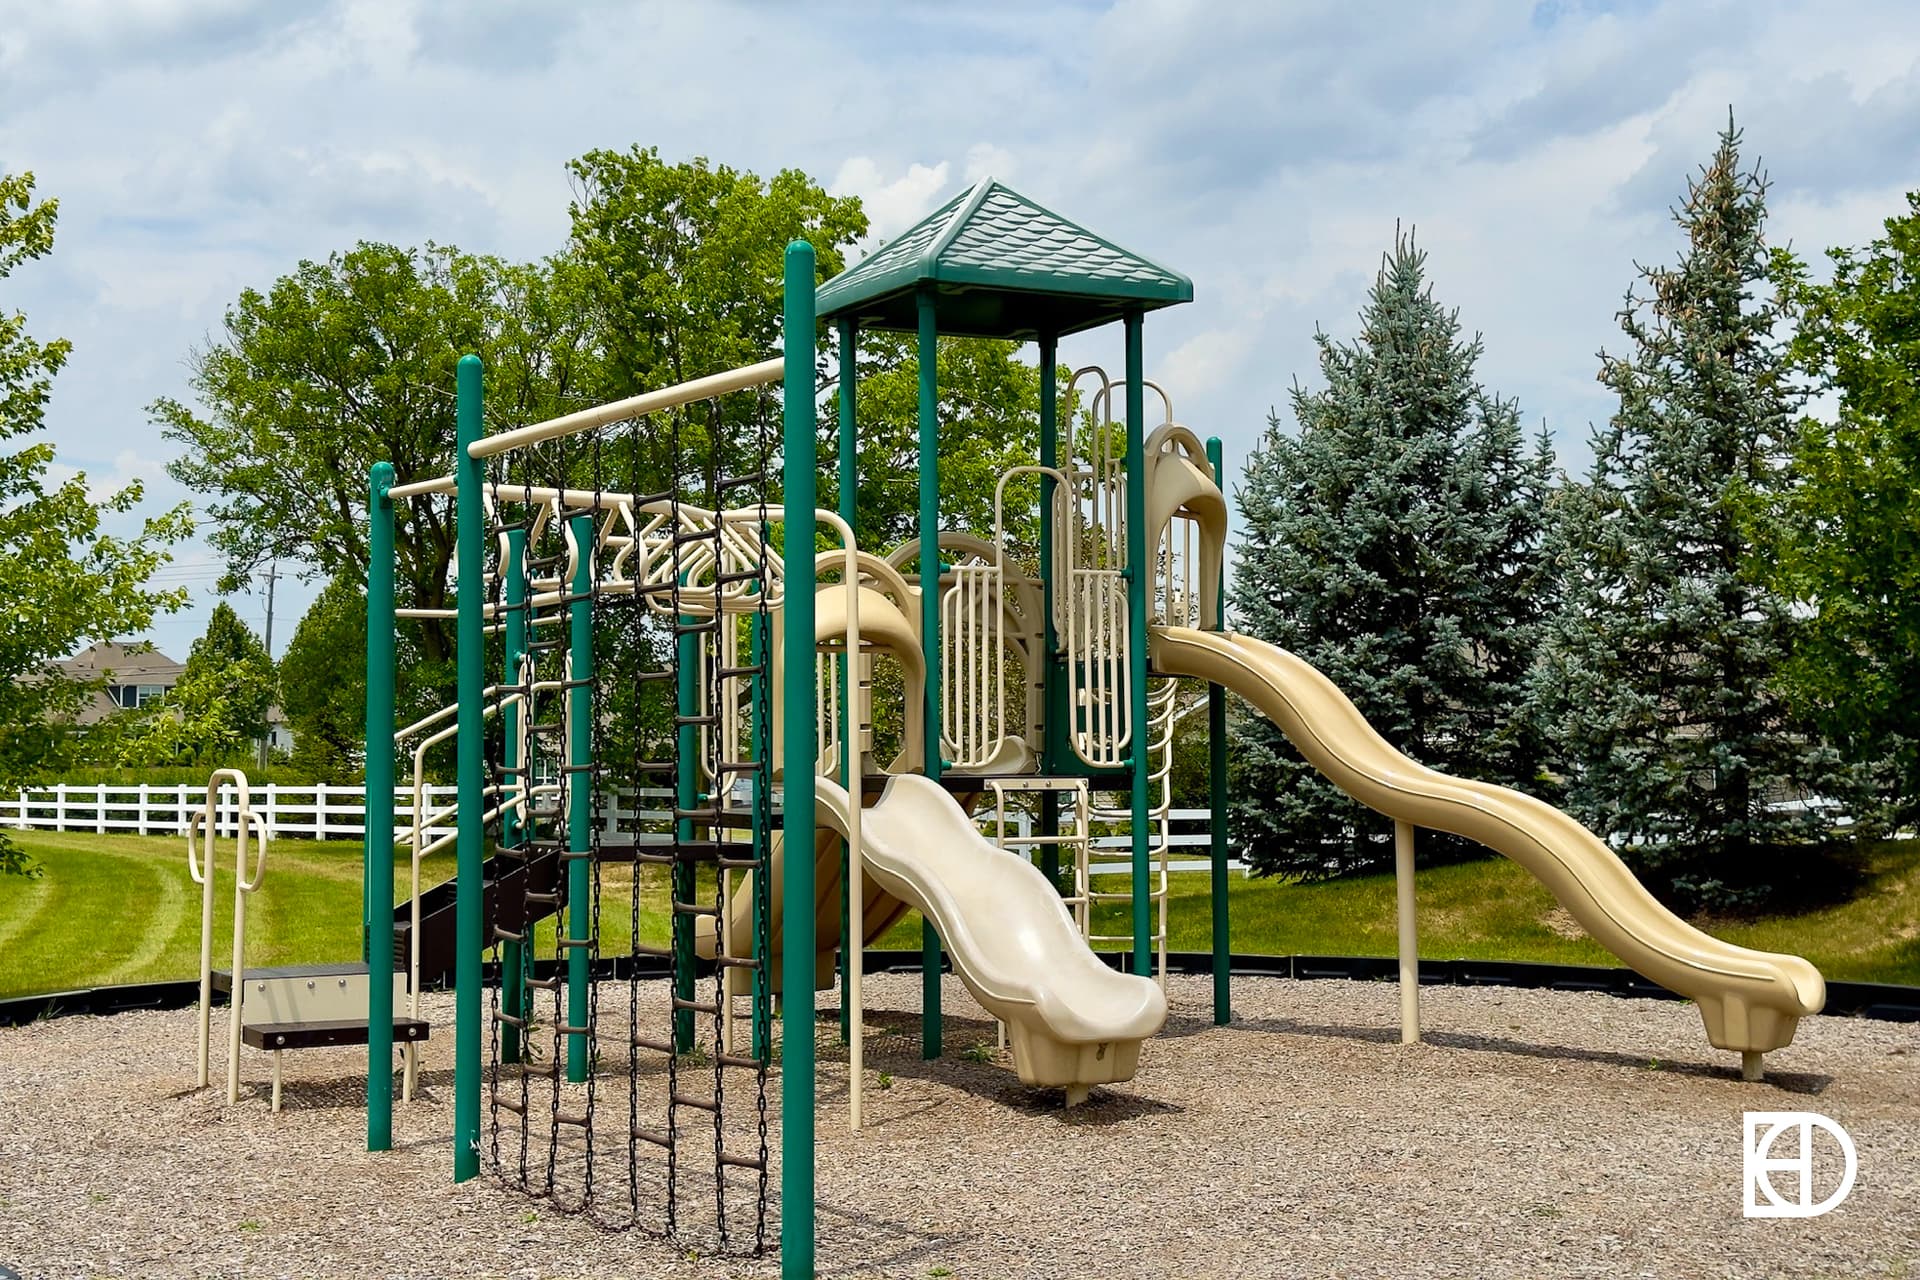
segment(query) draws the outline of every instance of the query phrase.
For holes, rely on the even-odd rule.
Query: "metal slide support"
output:
[[[1409,823],[1396,821],[1394,825],[1397,917],[1398,921],[1398,962],[1402,1043],[1415,1043],[1421,1040],[1419,1001],[1417,926],[1414,877],[1415,861],[1415,828]]]
[[[1216,1025],[1225,1025],[1231,1021],[1230,965],[1231,951],[1228,868],[1228,832],[1226,822],[1228,807],[1226,715],[1226,692],[1224,686],[1209,682],[1207,694],[1208,704],[1211,875],[1210,879],[1213,967],[1213,1017]],[[1206,442],[1206,455],[1217,485],[1223,485],[1223,446],[1218,436]],[[1226,630],[1224,556],[1217,593],[1218,607],[1215,617],[1206,621],[1218,630]]]
[[[857,537],[857,428],[856,405],[857,360],[857,328],[851,317],[843,317],[838,324],[839,356],[838,513]],[[839,965],[840,1003],[839,1031],[842,1043],[850,1042],[853,1016],[849,965],[852,948],[863,946],[864,940],[851,938],[850,851],[845,840],[841,842],[841,884]],[[859,680],[859,663],[856,655],[843,655],[836,659],[840,667],[840,683],[849,713],[863,705],[855,687]],[[849,753],[857,749],[856,734],[842,733],[839,779],[844,783],[850,778]],[[862,803],[862,797],[853,796],[853,803]]]
[[[470,449],[483,435],[483,365],[478,355],[466,354],[458,361],[456,414],[457,610],[457,688],[456,987],[454,1148],[454,1178],[457,1183],[477,1176],[479,1163],[482,1014],[482,911],[484,844],[484,524],[482,465]]]
[[[1132,309],[1125,317],[1126,417],[1125,570],[1127,610],[1130,709],[1132,934],[1134,972],[1144,977],[1153,975],[1153,954],[1150,867],[1152,825],[1150,725],[1147,634],[1148,594],[1153,576],[1145,525],[1144,378],[1141,312]]]
[[[921,285],[917,297],[918,416],[919,450],[919,562],[925,678],[924,736],[925,776],[937,782],[942,775],[940,673],[941,660],[939,606],[940,587],[937,327],[934,295],[931,286]],[[939,1058],[942,1049],[941,942],[932,922],[922,919],[922,1057],[929,1060]]]
[[[503,691],[517,685],[522,678],[521,666],[527,646],[526,585],[524,579],[525,529],[514,529],[507,532],[507,562],[504,568],[504,658],[502,678]],[[521,941],[504,942],[500,977],[503,1011],[513,1019],[526,1017],[525,951]],[[509,772],[527,764],[519,754],[520,704],[504,692],[500,702],[503,739],[503,764]],[[500,845],[504,848],[518,847],[523,839],[521,811],[508,808],[506,802],[513,797],[502,792]],[[511,1021],[503,1021],[500,1027],[500,1061],[517,1064],[521,1059],[520,1028]],[[531,783],[523,778],[521,795]]]
[[[811,855],[816,824],[817,715],[815,705],[815,595],[809,584],[796,580],[785,595],[782,833],[785,850],[801,853],[783,858],[783,901],[798,905],[783,920],[781,1116],[781,1264],[783,1280],[813,1280],[815,1269],[816,1062],[814,1032],[815,920],[807,905],[815,901],[815,865]],[[783,315],[785,556],[790,563],[805,565],[811,556],[817,492],[815,420],[815,257],[811,244],[796,239],[785,250]]]
[[[395,680],[394,507],[387,493],[396,478],[392,464],[382,461],[371,467],[369,494],[369,570],[367,584],[365,804],[364,817],[364,863],[366,875],[367,958],[370,985],[369,1006],[367,1150],[383,1151],[391,1148],[393,1089],[394,780]]]
[[[591,591],[594,580],[595,519],[592,515],[574,516],[570,522],[576,558],[569,610],[569,653],[566,715],[567,731],[567,824],[569,853],[589,854],[593,846],[593,772],[597,765],[592,755],[594,702],[592,681],[594,676]],[[570,943],[585,944],[592,935],[591,859],[573,858],[567,868],[567,936]],[[589,1019],[591,947],[576,944],[567,949],[567,1014],[569,1027],[585,1028]],[[567,1036],[567,1079],[575,1083],[586,1081],[590,1069],[591,1039],[583,1029]]]

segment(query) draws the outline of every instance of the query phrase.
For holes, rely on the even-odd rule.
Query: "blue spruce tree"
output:
[[[1317,334],[1323,390],[1292,389],[1293,434],[1273,415],[1236,495],[1243,523],[1232,596],[1239,630],[1290,650],[1327,673],[1389,741],[1424,764],[1459,775],[1508,784],[1532,784],[1542,750],[1526,713],[1525,690],[1550,592],[1541,543],[1553,461],[1544,437],[1528,448],[1515,402],[1490,393],[1474,380],[1482,342],[1462,337],[1456,313],[1436,302],[1424,278],[1425,258],[1409,236],[1397,236],[1362,311],[1360,337],[1349,346]],[[1256,870],[1322,878],[1391,861],[1391,824],[1324,783],[1265,719],[1242,714],[1234,722],[1234,836]],[[1422,833],[1423,852],[1439,843],[1437,833]]]
[[[1755,519],[1776,508],[1786,483],[1785,459],[1799,405],[1774,328],[1784,311],[1777,296],[1754,289],[1766,279],[1765,180],[1739,164],[1740,135],[1730,124],[1674,217],[1687,241],[1676,265],[1641,269],[1645,295],[1630,290],[1619,318],[1629,352],[1601,355],[1600,381],[1618,396],[1618,410],[1594,436],[1592,482],[1569,488],[1558,506],[1551,540],[1564,594],[1537,677],[1539,705],[1566,766],[1568,805],[1575,815],[1612,841],[1650,886],[1683,908],[1742,907],[1780,886],[1809,846],[1825,838],[1829,819],[1806,801],[1846,790],[1836,754],[1792,720],[1778,684],[1797,625],[1786,600],[1768,588],[1748,536]]]

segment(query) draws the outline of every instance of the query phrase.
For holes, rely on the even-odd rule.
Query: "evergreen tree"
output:
[[[1515,402],[1490,393],[1474,380],[1483,344],[1462,337],[1456,313],[1439,305],[1425,281],[1425,258],[1409,236],[1397,236],[1362,311],[1360,337],[1348,346],[1318,334],[1323,390],[1292,389],[1293,435],[1273,415],[1236,495],[1243,520],[1233,599],[1240,630],[1291,650],[1326,673],[1392,744],[1429,766],[1467,777],[1523,786],[1533,779],[1540,748],[1524,711],[1526,683],[1548,594],[1541,543],[1543,504],[1551,482],[1551,456],[1545,437],[1528,449]],[[1234,720],[1234,828],[1255,869],[1317,877],[1361,869],[1392,858],[1391,825],[1321,780],[1266,720],[1245,715]]]
[[[1688,241],[1675,266],[1642,269],[1647,296],[1629,290],[1619,320],[1631,348],[1624,357],[1601,353],[1600,380],[1619,397],[1618,411],[1594,436],[1592,481],[1560,502],[1553,543],[1564,595],[1539,674],[1538,693],[1555,741],[1567,756],[1569,808],[1616,845],[1643,877],[1682,906],[1731,906],[1756,900],[1776,881],[1778,852],[1821,838],[1828,822],[1817,809],[1783,802],[1833,795],[1840,785],[1834,754],[1792,724],[1776,686],[1796,626],[1786,601],[1763,584],[1745,529],[1780,498],[1797,403],[1774,329],[1782,303],[1752,287],[1766,278],[1765,178],[1740,166],[1738,133],[1731,122],[1674,217]]]

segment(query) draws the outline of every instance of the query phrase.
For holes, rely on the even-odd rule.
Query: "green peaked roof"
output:
[[[921,285],[931,286],[941,333],[1028,340],[1043,333],[1066,334],[1108,323],[1135,309],[1147,310],[1192,300],[1192,282],[1187,277],[1110,242],[1044,208],[989,177],[951,199],[913,227],[819,288],[816,305],[820,318],[852,318],[860,327],[914,331],[917,326],[917,293]]]

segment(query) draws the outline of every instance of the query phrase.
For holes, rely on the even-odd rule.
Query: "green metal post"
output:
[[[1152,973],[1150,874],[1150,761],[1149,749],[1147,601],[1153,575],[1145,526],[1144,384],[1141,312],[1131,310],[1124,318],[1126,384],[1126,566],[1131,744],[1132,929],[1135,973],[1145,976]]]
[[[781,1182],[781,1261],[783,1280],[813,1280],[815,1273],[815,1111],[814,970],[816,931],[810,904],[815,901],[814,859],[804,853],[783,858],[783,901],[796,907],[784,914],[782,967],[784,992],[781,1086],[782,1161]],[[817,489],[815,426],[815,256],[808,242],[792,241],[785,252],[783,327],[784,490],[786,551],[788,558],[811,556]],[[816,827],[816,796],[812,785],[817,766],[816,720],[813,655],[816,649],[814,592],[801,583],[785,597],[782,842],[788,851],[811,851]]]
[[[478,355],[467,354],[458,361],[456,414],[457,606],[457,694],[456,981],[454,1173],[456,1183],[476,1176],[479,1166],[481,1058],[484,820],[484,516],[481,463],[470,455],[469,446],[483,437],[483,367]]]
[[[939,585],[940,580],[937,337],[935,297],[931,287],[922,285],[917,296],[918,421],[919,442],[919,563],[925,680],[924,719],[925,775],[936,782],[943,774],[941,755]],[[942,1049],[941,942],[932,922],[923,918],[922,944],[923,1059],[939,1058]]]
[[[676,732],[676,805],[685,811],[699,804],[699,725],[685,722],[700,714],[699,683],[700,635],[687,632],[676,639],[676,710],[683,722]],[[671,917],[673,989],[676,1000],[692,1001],[695,993],[694,918],[675,909]],[[692,903],[697,897],[695,871],[692,862],[676,861],[670,872],[671,900]],[[692,1008],[680,1007],[673,1012],[674,1041],[677,1052],[687,1053],[694,1047],[694,1014]],[[694,822],[689,818],[676,820],[676,838],[682,842],[694,839]],[[700,618],[682,614],[677,616],[677,624],[683,628],[698,624]]]
[[[1226,692],[1222,685],[1210,683],[1208,689],[1212,942],[1214,1023],[1222,1026],[1231,1021],[1230,970],[1231,946],[1228,883]],[[1216,481],[1224,491],[1222,443],[1217,436],[1207,440],[1206,453]],[[1218,586],[1218,607],[1214,618],[1206,621],[1219,630],[1225,630],[1225,582],[1224,561]]]
[[[567,705],[568,747],[567,753],[568,847],[571,853],[590,853],[593,839],[593,690],[590,682],[594,677],[591,588],[594,580],[594,517],[582,514],[569,521],[578,557],[571,589]],[[568,1026],[579,1029],[567,1035],[567,1077],[572,1082],[585,1082],[590,1071],[591,1043],[585,1031],[589,1016],[592,911],[590,859],[579,858],[568,861],[566,918],[568,946],[567,981]]]
[[[389,493],[396,474],[389,462],[377,462],[370,470],[370,517],[367,616],[365,807],[366,917],[372,922],[366,938],[370,985],[369,1008],[367,1141],[370,1152],[391,1148],[393,1077],[394,791],[395,672],[394,513]]]
[[[507,558],[503,582],[504,636],[503,685],[514,686],[522,679],[521,665],[526,649],[527,627],[524,572],[526,530],[516,528],[507,532]],[[500,979],[503,1011],[513,1018],[524,1018],[526,1010],[525,949],[522,943],[509,941],[503,944]],[[511,771],[526,763],[519,756],[520,705],[502,700],[503,765]],[[511,1022],[502,1022],[500,1029],[501,1062],[518,1063],[521,1055],[520,1029]],[[522,817],[516,812],[502,812],[500,844],[505,848],[518,847],[522,840]]]
[[[857,427],[856,404],[857,361],[857,329],[851,318],[842,318],[838,324],[839,358],[838,513],[857,537]],[[862,946],[865,940],[850,938],[850,852],[844,840],[841,845],[839,984],[841,994],[839,1028],[842,1043],[850,1042],[852,1012],[849,980],[850,948]],[[859,671],[847,655],[839,658],[840,686],[849,705],[857,705],[853,687]],[[850,762],[853,743],[843,734],[839,764],[842,783],[851,778]]]
[[[763,775],[755,781],[757,789],[771,785],[771,747],[767,740],[770,728],[762,708],[763,692],[770,677],[767,669],[770,647],[771,617],[763,612],[755,612],[749,619],[751,665],[759,669],[750,678],[750,723],[755,752],[769,763]],[[764,1062],[771,1059],[771,1028],[763,1013],[770,1001],[767,959],[759,949],[764,932],[761,873],[757,872],[752,904],[753,919],[752,954],[757,963],[752,971],[752,1007],[751,1046],[754,1059]],[[752,831],[753,855],[763,868],[771,864],[767,856],[771,843],[771,832],[762,828],[757,821]],[[762,808],[764,797],[755,794],[756,814],[772,812],[770,807]]]
[[[1054,619],[1055,593],[1067,585],[1054,582],[1054,507],[1056,482],[1043,472],[1040,483],[1040,570],[1043,598],[1043,645],[1040,662],[1042,720],[1042,773],[1052,777],[1059,766],[1054,749],[1054,704],[1058,640]],[[1045,333],[1039,339],[1039,411],[1040,465],[1051,468],[1058,468],[1057,409],[1057,338]],[[1040,836],[1057,838],[1059,831],[1059,796],[1053,791],[1040,793]],[[1060,889],[1060,852],[1057,844],[1049,843],[1041,845],[1041,870],[1051,884]]]

